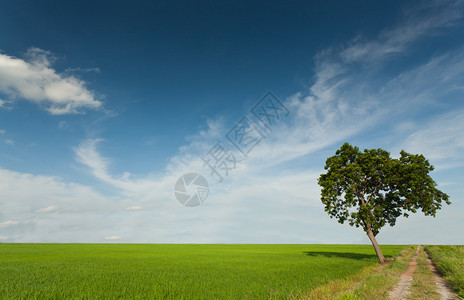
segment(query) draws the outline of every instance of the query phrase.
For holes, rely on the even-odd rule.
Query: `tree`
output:
[[[380,263],[385,263],[385,259],[375,238],[381,228],[388,223],[390,226],[394,226],[397,218],[401,216],[408,217],[410,213],[415,213],[420,209],[426,216],[430,215],[435,217],[437,210],[441,209],[442,203],[451,204],[449,196],[436,188],[436,182],[428,175],[434,168],[423,155],[410,154],[402,150],[398,159],[391,158],[389,152],[381,149],[367,149],[362,152],[358,148],[346,143],[332,156],[327,159],[325,167],[327,173],[321,175],[317,183],[322,187],[321,199],[327,213],[341,224],[348,222],[350,226],[360,227],[364,230],[372,243]]]

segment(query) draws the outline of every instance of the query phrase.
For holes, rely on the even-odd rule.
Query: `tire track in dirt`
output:
[[[433,274],[437,292],[440,294],[440,300],[458,299],[457,294],[455,294],[441,275],[431,260],[427,252],[424,250],[428,264],[430,269]]]
[[[411,284],[413,276],[414,273],[417,268],[417,264],[416,260],[419,252],[419,246],[418,246],[414,255],[412,259],[409,263],[409,266],[406,272],[403,273],[400,278],[400,281],[395,287],[389,294],[389,298],[392,300],[399,300],[406,299],[406,298],[409,294],[409,288]]]
[[[401,275],[399,283],[395,287],[389,294],[389,299],[394,300],[401,300],[406,299],[409,295],[409,290],[413,279],[414,273],[417,268],[417,262],[416,262],[418,254],[419,254],[420,246],[418,246],[406,272]],[[440,300],[447,300],[458,299],[457,295],[451,289],[448,284],[440,274],[431,260],[427,252],[424,250],[429,268],[433,275],[434,280],[436,285],[436,290],[440,295]]]

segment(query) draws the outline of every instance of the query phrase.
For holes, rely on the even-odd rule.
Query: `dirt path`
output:
[[[418,246],[406,272],[401,275],[399,283],[395,287],[389,294],[389,298],[392,300],[400,300],[407,299],[410,293],[409,291],[413,277],[414,273],[417,268],[417,262],[416,262],[418,254],[419,254],[420,246]],[[430,270],[433,274],[434,280],[436,284],[436,290],[440,295],[440,300],[458,299],[456,294],[450,288],[447,283],[439,273],[428,255],[424,250]]]
[[[431,260],[427,252],[424,250],[429,267],[434,276],[434,278],[436,285],[437,292],[440,294],[440,299],[443,300],[454,299],[458,299],[456,294],[452,291],[448,284],[439,273],[435,266]]]
[[[417,268],[417,264],[416,260],[418,255],[419,250],[419,246],[418,246],[414,255],[412,259],[409,263],[409,266],[406,272],[401,275],[400,280],[400,281],[395,287],[389,294],[389,298],[393,300],[399,300],[406,299],[409,293],[409,287],[410,287],[414,272]]]

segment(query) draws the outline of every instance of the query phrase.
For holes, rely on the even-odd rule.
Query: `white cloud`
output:
[[[55,211],[59,208],[57,206],[51,205],[52,206],[45,207],[37,210],[36,212],[39,213],[46,213]]]
[[[9,145],[14,145],[15,144],[13,140],[9,139],[7,139],[6,138],[5,143]]]
[[[112,183],[116,182],[107,172],[108,165],[110,162],[109,160],[102,157],[96,150],[96,145],[103,140],[101,139],[90,139],[81,144],[78,148],[75,149],[76,159],[81,163],[90,167],[94,176],[106,182]]]
[[[75,153],[77,161],[87,166],[91,169],[93,175],[97,178],[107,183],[117,187],[124,190],[130,189],[132,184],[128,179],[131,175],[127,172],[118,178],[114,178],[113,176],[109,174],[108,169],[111,162],[110,159],[105,158],[98,152],[96,148],[98,143],[102,142],[102,139],[90,139],[85,141],[81,144],[75,149]]]
[[[64,71],[67,73],[81,72],[86,73],[100,73],[100,69],[98,68],[68,68]]]
[[[6,131],[4,130],[0,130],[0,134],[5,134]]]
[[[17,221],[8,220],[0,223],[0,228],[3,228],[19,224],[19,222]]]
[[[87,139],[74,149],[76,160],[89,168],[93,177],[112,187],[110,196],[83,185],[64,182],[59,178],[21,173],[0,169],[0,199],[9,199],[0,203],[0,216],[13,216],[22,223],[4,228],[0,233],[13,241],[43,241],[98,242],[103,238],[108,241],[124,240],[130,242],[251,242],[337,243],[369,242],[360,230],[337,224],[324,213],[317,182],[327,152],[333,153],[340,143],[365,134],[377,126],[394,125],[396,131],[400,127],[407,137],[407,150],[415,153],[427,148],[433,158],[438,153],[446,153],[447,157],[457,157],[463,153],[461,142],[456,142],[464,128],[462,111],[446,114],[427,123],[410,117],[418,108],[434,110],[437,104],[445,106],[454,100],[447,97],[449,91],[462,83],[464,49],[427,59],[386,79],[376,77],[387,56],[390,60],[399,51],[404,51],[430,30],[449,25],[421,20],[421,25],[408,22],[381,34],[373,41],[357,41],[340,51],[324,51],[315,57],[316,71],[314,84],[309,89],[283,100],[291,111],[289,118],[267,134],[267,138],[250,153],[250,157],[242,160],[222,183],[215,183],[216,178],[209,176],[210,194],[203,206],[192,209],[186,208],[177,203],[173,195],[174,185],[179,176],[187,172],[196,171],[208,176],[209,172],[200,159],[230,129],[223,118],[208,121],[205,129],[187,139],[188,143],[171,160],[165,170],[143,176],[128,173],[114,174],[111,169],[117,162],[108,158],[97,147],[105,142],[101,139]],[[457,217],[445,210],[434,219],[420,220],[429,226],[428,234],[435,236],[434,242],[448,242],[448,238],[439,234],[442,229],[439,224],[449,216],[450,224],[457,224]],[[396,242],[400,233],[407,243],[422,230],[420,226],[408,226],[409,219],[401,230],[394,229],[395,237],[387,231],[385,241]],[[449,226],[448,230],[456,243],[462,243],[462,226]],[[53,214],[37,215],[38,211],[50,208],[50,203],[59,208]],[[352,71],[367,62],[374,67],[365,73]],[[444,152],[440,144],[454,144]],[[403,140],[392,138],[394,147]],[[396,119],[407,125],[395,127]],[[393,33],[401,34],[402,30],[407,33],[394,38]],[[390,137],[380,136],[383,141]],[[456,211],[463,211],[457,206]]]
[[[344,52],[326,51],[316,57],[315,81],[307,93],[297,93],[283,102],[292,111],[285,122],[266,133],[268,137],[253,150],[248,158],[242,160],[222,184],[215,184],[216,179],[203,164],[200,158],[230,129],[222,118],[208,121],[206,129],[188,138],[189,143],[180,148],[178,155],[174,156],[164,172],[155,176],[140,177],[135,176],[113,175],[111,169],[113,162],[98,151],[99,139],[86,140],[75,149],[76,159],[89,168],[94,176],[104,182],[120,189],[136,207],[146,207],[149,212],[161,212],[154,218],[143,211],[137,220],[131,219],[132,226],[148,226],[144,221],[152,217],[151,226],[156,229],[153,237],[156,241],[171,242],[265,242],[273,241],[292,242],[358,242],[363,232],[345,227],[340,227],[326,216],[319,198],[320,190],[317,184],[317,177],[321,173],[324,157],[317,156],[319,151],[330,147],[334,150],[341,143],[378,126],[395,125],[391,120],[400,119],[412,131],[418,123],[408,118],[420,103],[420,109],[449,101],[442,97],[461,82],[464,71],[461,60],[464,54],[464,48],[454,52],[430,58],[422,63],[402,70],[388,79],[377,80],[377,72],[385,65],[385,61],[368,58],[347,62],[342,59]],[[179,176],[190,171],[199,172],[206,176],[210,184],[210,194],[204,205],[195,209],[186,209],[174,201],[172,194],[173,186]],[[352,71],[353,64],[366,62],[377,65],[365,76]],[[289,174],[284,170],[292,170],[287,164],[291,164],[297,159],[297,166],[306,165],[306,171],[294,170]],[[141,233],[132,231],[131,239],[143,241],[145,236]],[[315,229],[322,227],[333,235],[322,234]],[[410,37],[401,47],[408,47],[415,39]],[[377,46],[381,48],[383,39],[388,38],[380,36]],[[313,155],[318,160],[315,164],[309,154]]]
[[[411,134],[406,140],[404,146],[405,150],[409,152],[422,154],[426,157],[436,161],[447,160],[459,160],[463,161],[464,145],[463,133],[464,131],[464,110],[457,111],[441,115],[430,122],[423,124],[422,128]]]
[[[462,15],[456,7],[464,7],[464,1],[459,1],[454,4],[438,2],[429,7],[424,6],[425,13],[417,14],[411,11],[407,13],[407,18],[394,27],[384,31],[372,40],[357,39],[338,51],[331,49],[322,51],[315,56],[315,71],[314,82],[307,93],[298,93],[286,99],[285,103],[291,110],[290,120],[287,125],[273,130],[265,142],[254,150],[252,156],[268,159],[266,165],[279,163],[302,157],[331,145],[343,142],[370,128],[388,124],[394,117],[403,123],[408,121],[408,114],[424,107],[442,104],[456,100],[447,100],[446,94],[463,88],[464,72],[464,47],[437,57],[430,57],[419,65],[414,65],[402,70],[388,79],[383,77],[383,67],[394,58],[403,55],[412,48],[413,44],[428,35],[433,35],[443,28],[452,26]]]
[[[51,67],[50,56],[49,52],[36,48],[31,48],[28,52],[29,59],[27,61],[4,54],[0,54],[0,92],[10,96],[12,99],[17,98],[24,99],[43,106],[52,114],[64,114],[77,113],[82,109],[86,108],[91,109],[96,109],[102,106],[102,102],[95,97],[94,93],[87,88],[85,82],[75,77],[59,74]]]
[[[112,241],[116,240],[120,240],[123,238],[120,236],[109,236],[104,238],[106,239],[104,240]]]
[[[464,1],[434,1],[421,6],[416,5],[404,12],[405,17],[400,24],[390,29],[386,29],[376,38],[372,40],[364,40],[359,36],[351,42],[349,46],[340,53],[341,58],[347,63],[360,62],[376,62],[387,59],[394,55],[397,55],[407,50],[411,44],[426,36],[439,33],[439,30],[456,25],[456,21],[462,18],[462,10],[464,7]]]
[[[77,148],[74,149],[76,160],[89,168],[94,176],[100,180],[117,188],[128,196],[139,196],[157,194],[166,196],[166,192],[160,192],[172,183],[173,177],[171,176],[180,176],[174,173],[176,172],[169,172],[166,174],[151,175],[141,178],[132,179],[130,172],[125,172],[120,175],[112,175],[109,171],[111,160],[101,155],[97,150],[97,145],[104,141],[101,139],[89,139],[80,144]]]
[[[16,172],[0,168],[0,215],[0,219],[6,219],[6,216],[14,216],[15,220],[3,222],[0,228],[0,235],[8,236],[10,241],[49,242],[66,241],[70,242],[77,241],[99,242],[99,238],[94,233],[99,231],[110,230],[113,223],[109,214],[119,211],[128,206],[128,202],[120,199],[121,203],[116,203],[113,196],[105,196],[86,186],[73,183],[65,183],[60,178]],[[39,211],[51,211],[53,207],[46,204],[51,202],[55,204],[53,206],[60,207],[51,214],[38,214]]]
[[[126,208],[125,209],[125,210],[132,211],[142,210],[144,208],[140,206],[131,206]]]
[[[8,238],[8,236],[6,236],[0,235],[0,240],[7,240]]]
[[[18,212],[20,211],[34,213],[41,209],[50,208],[43,204],[53,202],[53,206],[60,207],[60,212],[71,212],[69,211],[81,212],[111,210],[111,206],[106,207],[104,206],[111,202],[111,197],[105,197],[96,192],[89,187],[73,183],[65,183],[60,178],[48,176],[36,175],[26,173],[22,173],[0,168],[0,199],[10,199],[0,201],[0,212]]]
[[[9,101],[0,99],[0,108],[8,110],[11,110],[13,107],[10,105],[12,101]]]

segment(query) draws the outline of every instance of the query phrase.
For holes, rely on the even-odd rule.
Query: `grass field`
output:
[[[460,295],[458,296],[464,297],[464,246],[425,246],[425,249],[429,254],[432,260],[440,272],[450,284],[450,286]]]
[[[211,245],[151,244],[147,245],[135,244],[0,244],[0,298],[52,298],[70,298],[91,299],[116,298],[195,299],[213,298],[218,299],[277,299],[305,293],[332,280],[346,277],[361,271],[363,267],[378,263],[372,246],[368,245]],[[385,256],[396,256],[405,246],[382,246]]]

